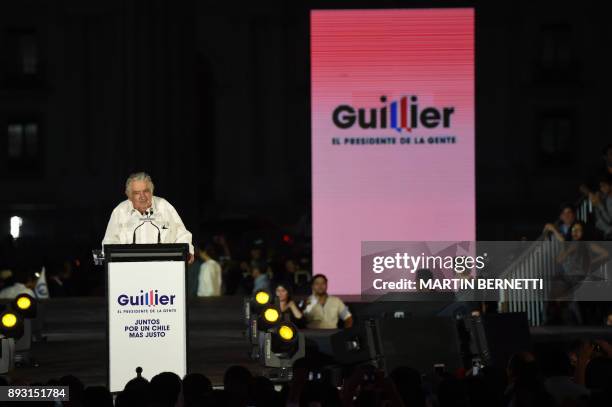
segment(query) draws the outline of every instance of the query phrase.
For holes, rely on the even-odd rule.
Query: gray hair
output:
[[[152,179],[148,173],[142,172],[138,172],[132,174],[127,178],[125,186],[125,192],[129,199],[131,190],[131,185],[133,181],[145,181],[148,185],[152,194],[154,190],[154,185]]]

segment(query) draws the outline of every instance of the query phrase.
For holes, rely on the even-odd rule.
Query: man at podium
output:
[[[143,244],[166,243],[188,243],[190,256],[189,263],[194,261],[194,248],[192,244],[192,235],[185,227],[175,208],[165,199],[153,195],[154,185],[150,176],[142,171],[131,175],[127,179],[125,192],[128,199],[120,203],[112,212],[102,244],[103,246],[109,244]]]

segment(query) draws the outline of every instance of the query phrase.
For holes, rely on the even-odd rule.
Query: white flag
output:
[[[42,268],[34,289],[37,298],[40,299],[48,299],[49,297],[49,293],[47,284],[46,279],[46,271],[44,265]]]

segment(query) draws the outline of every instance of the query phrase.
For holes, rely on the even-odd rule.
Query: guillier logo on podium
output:
[[[158,290],[150,290],[148,291],[140,290],[140,293],[135,295],[121,294],[117,297],[117,301],[120,306],[144,306],[153,307],[163,305],[174,305],[176,295],[159,294]]]

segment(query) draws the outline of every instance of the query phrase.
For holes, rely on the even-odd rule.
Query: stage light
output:
[[[260,290],[255,293],[252,297],[245,297],[244,304],[244,308],[245,324],[250,327],[253,325],[253,321],[258,318],[262,309],[273,301],[273,298],[269,291],[264,290]]]
[[[245,335],[248,339],[251,346],[251,358],[255,360],[259,359],[259,335],[260,331],[265,331],[275,324],[280,318],[280,311],[273,306],[274,298],[270,292],[266,290],[260,290],[250,297],[246,297],[244,301],[244,311],[245,323],[247,327]]]
[[[271,297],[269,293],[266,291],[260,291],[256,293],[255,298],[256,303],[263,306],[263,305],[267,305],[270,301]]]
[[[271,307],[265,310],[263,314],[264,318],[264,319],[267,323],[272,324],[279,320],[280,315],[278,311],[275,308]]]
[[[3,326],[4,327],[10,329],[14,327],[17,323],[17,318],[15,314],[11,313],[7,313],[2,316],[2,320],[1,322]]]
[[[263,331],[267,332],[271,328],[275,326],[280,320],[280,311],[277,307],[272,305],[267,305],[261,312],[259,316],[256,321],[256,331]]]
[[[13,338],[18,339],[23,335],[24,331],[24,326],[23,321],[18,314],[11,311],[4,311],[0,316],[0,334],[8,338]]]
[[[273,298],[269,291],[261,290],[256,292],[254,296],[250,297],[246,297],[244,303],[244,307],[245,321],[247,326],[251,324],[252,317],[256,319],[259,315],[262,308],[273,302]]]
[[[26,310],[30,308],[32,304],[30,299],[29,298],[24,296],[25,297],[18,298],[16,301],[17,307],[23,310]]]
[[[279,329],[278,328],[278,333],[282,340],[288,341],[292,340],[295,336],[295,332],[290,326],[286,325],[281,325]]]
[[[280,322],[272,327],[266,332],[261,334],[260,341],[259,362],[265,366],[284,369],[290,369],[293,365],[294,361],[305,356],[305,341],[304,334],[299,332],[296,326],[290,322]],[[284,373],[279,376],[285,376]],[[286,377],[290,378],[290,374]]]
[[[10,219],[10,233],[13,238],[16,239],[20,237],[20,229],[23,223],[23,219],[21,217],[17,216],[12,216]]]
[[[297,327],[293,323],[287,322],[283,322],[272,329],[272,335],[271,348],[272,352],[279,354],[286,354],[290,356],[296,351],[297,341]]]
[[[14,298],[11,309],[18,313],[23,317],[32,319],[36,317],[37,313],[37,303],[36,299],[28,294],[21,294]]]

